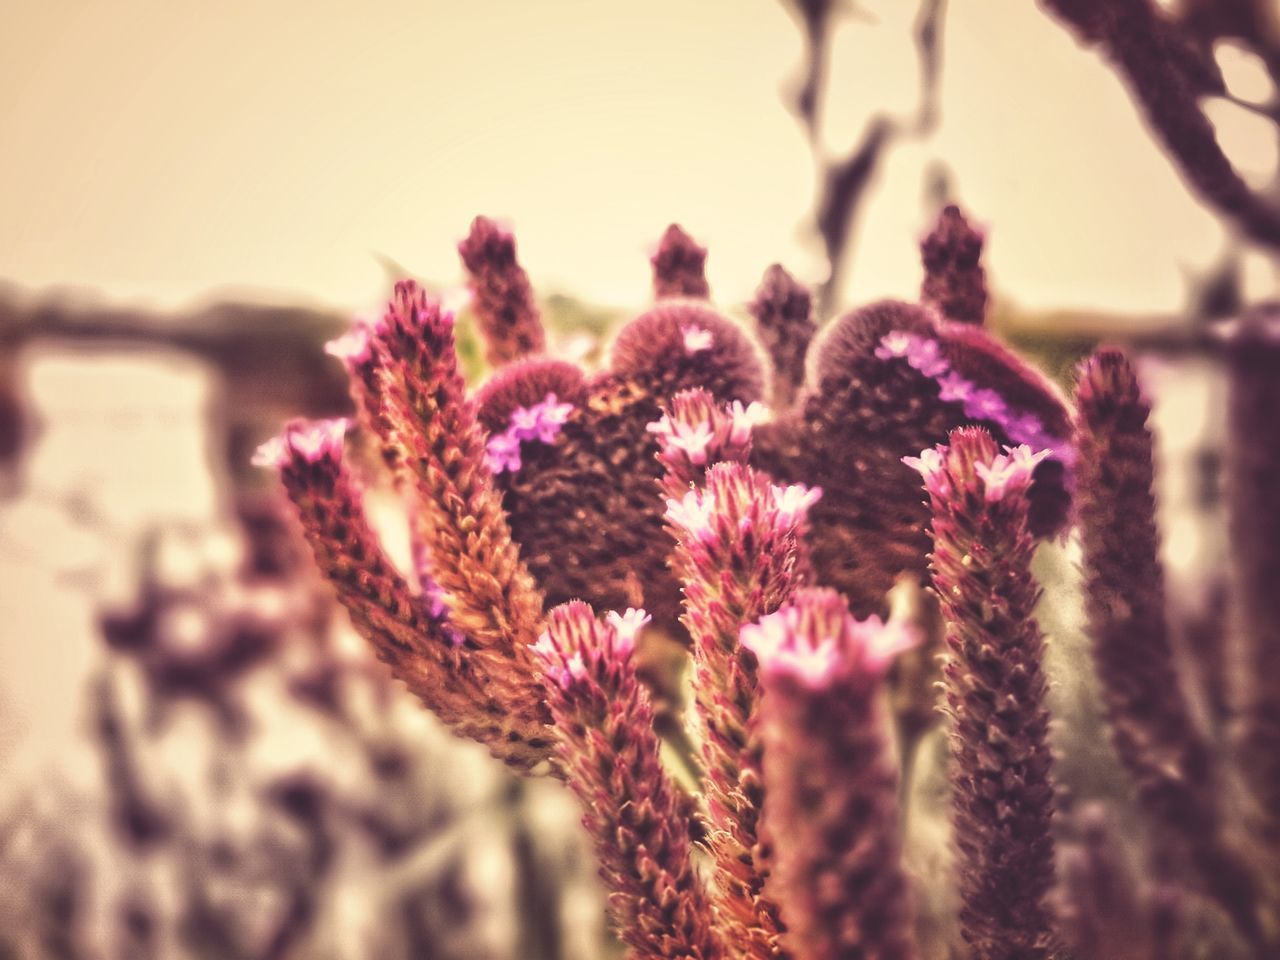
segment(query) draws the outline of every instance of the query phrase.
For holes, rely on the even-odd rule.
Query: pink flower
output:
[[[1008,413],[1008,409],[1004,401],[998,393],[990,389],[977,389],[970,395],[965,404],[966,413],[975,418],[989,420],[999,423],[1003,422]]]
[[[676,422],[672,431],[664,439],[664,446],[681,450],[693,464],[701,466],[707,462],[707,449],[713,439],[713,434],[710,424],[704,422],[692,425],[681,422]]]
[[[912,337],[912,342],[909,348],[906,359],[910,365],[924,375],[930,377],[936,377],[946,372],[950,367],[949,361],[942,356],[939,344],[936,340],[920,337]]]
[[[901,462],[916,471],[928,482],[943,471],[944,461],[941,447],[924,449],[918,457],[902,457]]]
[[[875,349],[875,356],[880,359],[905,358],[912,347],[915,337],[903,331],[893,330],[881,337],[880,345]]]
[[[750,439],[755,426],[767,421],[769,416],[767,407],[757,401],[753,401],[745,406],[738,400],[734,400],[731,405],[729,411],[731,422],[729,438],[730,443],[737,445],[745,444]]]
[[[620,615],[615,611],[610,611],[607,615],[606,620],[615,630],[614,648],[615,652],[620,654],[629,653],[634,647],[635,640],[641,629],[653,619],[641,608],[628,608],[625,613]]]
[[[508,431],[490,437],[486,444],[485,453],[485,464],[492,473],[498,474],[508,470],[514,472],[520,470],[521,464],[520,439],[509,429]]]
[[[962,402],[967,400],[971,395],[974,389],[974,384],[955,371],[949,371],[938,378],[940,389],[939,399],[945,402]]]
[[[684,349],[689,356],[710,349],[714,342],[712,332],[696,324],[681,325]]]
[[[358,317],[346,333],[326,343],[324,348],[326,353],[339,359],[350,366],[366,363],[372,358],[373,340],[370,321]]]
[[[258,448],[251,461],[254,466],[279,469],[287,465],[295,456],[310,464],[325,460],[335,460],[340,459],[344,438],[351,422],[345,417],[327,420],[310,422],[296,421],[287,426],[282,436],[267,441]]]
[[[908,621],[891,617],[886,624],[880,617],[873,615],[866,620],[858,622],[853,626],[852,631],[864,671],[879,676],[885,675],[893,661],[902,653],[915,647],[921,642],[921,636],[917,627]]]
[[[1034,453],[1025,444],[1007,449],[1007,454],[997,454],[988,465],[978,461],[973,468],[985,484],[985,499],[989,502],[1001,501],[1008,492],[1025,490],[1030,484],[1035,467],[1051,453],[1048,449]]]
[[[712,523],[714,512],[714,496],[710,493],[701,493],[696,490],[688,490],[682,499],[667,498],[666,518],[689,533],[696,539],[709,540],[714,534]]]
[[[802,484],[793,484],[785,487],[771,486],[771,494],[778,518],[784,525],[793,525],[804,520],[808,511],[822,496],[821,487],[808,488]]]

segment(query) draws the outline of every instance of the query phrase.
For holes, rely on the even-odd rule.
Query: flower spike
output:
[[[610,911],[621,935],[639,957],[716,960],[724,955],[705,890],[693,867],[688,822],[694,811],[661,764],[648,693],[637,678],[633,652],[635,633],[648,621],[645,612],[633,609],[598,621],[589,605],[576,600],[550,610],[547,629],[533,648],[547,680],[548,700],[560,739],[557,753],[568,784],[584,806],[583,823],[593,839],[606,886],[610,889]]]
[[[775,853],[765,892],[777,900],[788,927],[781,940],[797,957],[876,957],[882,960],[912,960],[916,957],[908,883],[902,868],[896,770],[890,758],[888,730],[878,695],[893,656],[918,642],[915,633],[896,623],[884,624],[876,617],[860,622],[851,617],[843,597],[828,589],[800,589],[791,604],[742,629],[741,643],[758,658],[762,696],[755,720],[763,746],[764,807],[763,828]]]
[[[985,237],[982,231],[971,226],[957,206],[953,204],[943,207],[933,228],[920,243],[925,276],[921,290],[921,302],[932,306],[949,320],[981,326],[985,321],[988,299],[987,284],[981,258]]]
[[[706,299],[709,295],[709,288],[705,274],[706,248],[701,246],[678,225],[673,223],[665,230],[657,249],[651,259],[653,270],[653,287],[655,299],[682,298]]]
[[[470,232],[457,248],[468,274],[473,309],[486,346],[486,360],[496,367],[545,350],[545,335],[536,301],[527,275],[517,260],[515,239],[511,231],[486,217],[477,217],[472,223]]]
[[[791,406],[803,384],[805,357],[817,328],[812,316],[812,299],[810,291],[793,278],[780,264],[774,264],[767,269],[748,310],[756,321],[756,331],[771,358],[774,372],[770,402],[780,410]]]
[[[1055,956],[1056,935],[1046,898],[1054,882],[1053,839],[1049,829],[1054,807],[1043,669],[1043,638],[1032,615],[1039,593],[1029,568],[1035,544],[1028,519],[1033,456],[1020,450],[1001,456],[994,440],[980,428],[954,430],[948,445],[924,471],[932,512],[932,578],[946,624],[947,661],[943,669],[947,710],[951,717],[951,786],[962,907],[960,917],[962,934],[977,955],[990,960],[1047,960]]]
[[[489,660],[464,647],[465,640],[447,620],[446,606],[440,598],[414,592],[387,558],[365,516],[361,489],[349,472],[343,456],[343,439],[348,421],[334,420],[311,424],[297,420],[287,426],[283,434],[260,447],[254,463],[276,470],[296,510],[320,571],[332,582],[354,625],[401,681],[458,734],[483,742],[495,756],[514,767],[527,771],[546,766],[553,740],[540,704],[532,710],[518,699],[525,693],[517,684],[514,696],[508,671],[494,672]]]
[[[718,463],[706,471],[703,485],[689,488],[681,501],[669,500],[669,528],[678,543],[671,562],[684,587],[684,624],[691,638],[694,668],[693,689],[703,731],[703,760],[710,832],[708,842],[717,867],[716,906],[726,923],[726,940],[737,955],[754,959],[775,956],[781,927],[776,905],[767,897],[768,854],[757,831],[762,793],[760,778],[760,742],[751,733],[751,716],[757,693],[755,656],[737,642],[742,628],[786,603],[805,579],[807,568],[803,546],[807,509],[820,492],[772,484],[767,476],[740,463]]]

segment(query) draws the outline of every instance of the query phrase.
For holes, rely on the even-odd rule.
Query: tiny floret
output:
[[[682,499],[668,498],[666,502],[666,517],[674,524],[699,539],[709,539],[713,534],[714,497],[710,492],[700,493],[696,490],[689,490]]]
[[[652,617],[640,608],[628,608],[624,614],[619,614],[615,611],[610,611],[607,615],[607,622],[614,628],[615,634],[614,647],[616,653],[628,653],[634,648],[635,640],[642,628],[651,621]]]
[[[875,351],[875,357],[886,360],[896,358],[903,358],[907,356],[915,338],[911,334],[898,330],[893,330],[883,336]]]
[[[686,324],[681,327],[684,348],[686,353],[691,355],[708,350],[712,347],[714,341],[712,332],[707,329],[696,324]]]
[[[270,469],[276,469],[284,465],[289,457],[284,438],[280,436],[275,436],[264,442],[257,447],[251,458],[251,464],[256,467]]]
[[[357,317],[350,330],[325,344],[325,352],[351,366],[357,366],[371,361],[373,353],[373,339],[371,325],[365,318]]]
[[[486,444],[485,457],[486,466],[493,474],[499,474],[505,471],[519,471],[521,463],[520,441],[512,432],[508,431],[490,437]]]
[[[923,450],[917,458],[909,456],[901,458],[903,463],[920,474],[927,483],[942,471],[944,466],[943,448],[940,446]]]
[[[940,389],[939,398],[945,402],[964,402],[969,398],[974,389],[974,385],[955,371],[950,371],[938,378]]]
[[[786,524],[795,524],[806,518],[808,510],[822,497],[821,487],[809,488],[802,484],[793,484],[785,487],[771,486],[771,494],[779,520]]]
[[[282,469],[294,458],[298,458],[310,464],[328,459],[335,460],[340,459],[344,438],[351,422],[346,417],[327,420],[309,422],[303,421],[291,423],[280,436],[266,442],[257,449],[251,461],[254,466]]]
[[[753,401],[744,406],[741,401],[735,399],[730,406],[729,411],[731,422],[729,441],[736,445],[745,444],[750,438],[755,427],[765,422],[769,419],[768,409],[761,402]]]
[[[1047,449],[1034,453],[1025,444],[1007,449],[1007,454],[997,454],[989,464],[976,463],[973,468],[985,485],[985,499],[989,502],[1001,501],[1009,492],[1024,490],[1030,485],[1035,467],[1051,453]]]

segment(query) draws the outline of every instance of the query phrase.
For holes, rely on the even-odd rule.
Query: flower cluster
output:
[[[1055,781],[1033,552],[1068,525],[1076,482],[1095,659],[1117,753],[1169,842],[1165,862],[1229,920],[1239,943],[1269,957],[1280,912],[1267,906],[1268,868],[1239,850],[1213,753],[1181,695],[1161,609],[1146,413],[1124,359],[1105,351],[1083,369],[1076,414],[1058,389],[985,330],[981,238],[949,209],[928,239],[925,301],[872,303],[836,319],[816,338],[808,294],[781,268],[771,267],[751,309],[766,350],[707,300],[704,248],[673,226],[653,258],[656,303],[620,327],[599,371],[543,356],[546,338],[510,232],[480,218],[462,249],[493,374],[473,393],[460,374],[451,314],[413,283],[399,284],[382,319],[362,322],[332,348],[350,371],[358,428],[372,438],[407,510],[415,563],[407,576],[387,559],[366,518],[346,421],[289,425],[256,459],[278,470],[318,562],[355,624],[396,674],[457,733],[479,741],[516,771],[557,775],[581,801],[619,932],[638,958],[984,957],[993,960],[1060,957],[1070,931],[1055,915]],[[947,728],[958,918],[943,916],[948,897],[914,898],[901,833],[921,716],[934,714],[930,633],[889,617],[892,587],[930,586],[914,607],[945,652],[940,674]],[[1249,704],[1243,746],[1259,755],[1250,818],[1269,851],[1277,831],[1264,802],[1279,781],[1266,751],[1278,728],[1262,677]],[[1257,424],[1270,397],[1268,350],[1238,351],[1237,419]],[[1272,444],[1245,462],[1241,499],[1274,497]],[[1248,614],[1265,635],[1275,604],[1255,577]],[[1258,665],[1275,659],[1265,637],[1250,646]],[[1268,564],[1275,548],[1250,533],[1253,551]],[[1081,901],[1062,910],[1079,921],[1092,909]]]
[[[939,398],[943,403],[959,403],[968,418],[976,422],[989,422],[1017,443],[1070,455],[1065,441],[1048,433],[1040,419],[1032,412],[1015,412],[997,390],[980,386],[953,369],[938,340],[905,331],[894,330],[882,337],[874,355],[883,360],[902,359],[921,374],[936,381],[939,387]]]
[[[486,444],[485,461],[491,472],[516,471],[521,468],[521,444],[530,440],[546,444],[552,443],[573,410],[573,404],[559,402],[555,392],[548,392],[542,401],[530,407],[517,407],[511,414],[509,428],[499,433],[491,434]]]

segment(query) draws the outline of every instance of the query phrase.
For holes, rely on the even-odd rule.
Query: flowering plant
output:
[[[817,334],[807,291],[779,266],[770,268],[750,309],[755,337],[709,304],[702,247],[673,225],[653,257],[655,304],[619,330],[604,369],[592,372],[544,355],[546,336],[510,232],[481,217],[460,247],[492,376],[470,392],[457,365],[453,316],[412,281],[399,283],[382,318],[361,322],[333,348],[349,369],[360,431],[375,440],[408,511],[414,569],[392,564],[365,514],[361,469],[344,444],[350,422],[292,423],[257,458],[278,470],[320,567],[372,648],[442,721],[520,773],[558,776],[581,801],[618,932],[636,957],[1063,957],[1087,942],[1096,956],[1145,955],[1198,940],[1189,906],[1169,934],[1167,895],[1132,877],[1139,908],[1119,952],[1098,931],[1106,908],[1055,879],[1055,780],[1033,557],[1038,542],[1080,524],[1095,660],[1118,755],[1161,837],[1180,891],[1231,926],[1219,941],[1242,955],[1269,956],[1279,931],[1274,863],[1238,843],[1242,823],[1272,852],[1280,839],[1274,670],[1260,670],[1243,708],[1241,747],[1260,759],[1237,791],[1180,690],[1163,610],[1146,405],[1125,355],[1103,350],[1083,366],[1075,405],[986,330],[982,235],[949,207],[923,245],[926,274],[920,303],[884,301],[848,313]],[[908,742],[934,712],[930,680],[938,650],[949,743],[957,934],[927,935],[903,849]],[[1275,318],[1236,331],[1239,431],[1248,437],[1275,394]],[[1279,619],[1264,576],[1246,578],[1247,645],[1260,669],[1274,665]],[[1275,530],[1275,443],[1243,456],[1240,500]],[[691,707],[645,654],[664,635],[688,650]],[[916,616],[890,615],[895,584],[930,584]],[[1277,572],[1276,539],[1252,534],[1248,568]],[[1096,856],[1074,874],[1100,873]]]

